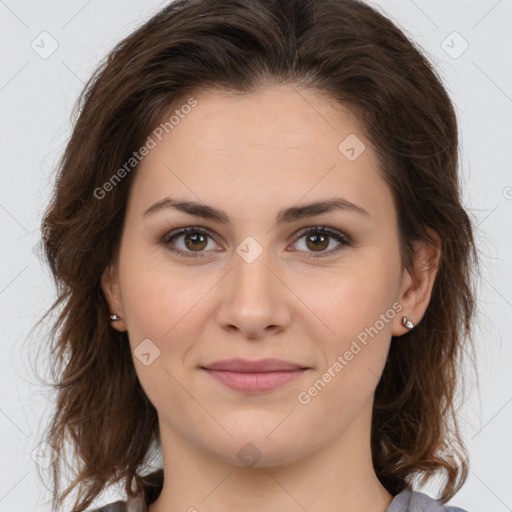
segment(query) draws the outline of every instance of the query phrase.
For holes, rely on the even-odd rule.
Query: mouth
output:
[[[231,359],[219,361],[200,368],[216,380],[226,386],[234,390],[244,392],[255,393],[269,391],[278,388],[291,381],[303,374],[311,368],[307,367],[288,361],[276,359],[265,359],[254,361],[242,359]]]

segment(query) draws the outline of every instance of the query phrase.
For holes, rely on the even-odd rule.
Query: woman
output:
[[[53,466],[55,509],[78,486],[74,512],[86,509],[106,486],[122,481],[128,498],[96,510],[165,511],[281,510],[399,512],[463,509],[443,505],[461,488],[468,474],[467,453],[459,433],[454,404],[455,381],[465,343],[470,341],[474,302],[471,273],[478,264],[471,222],[461,203],[457,172],[457,124],[452,102],[428,61],[392,22],[360,1],[181,0],[171,3],[118,45],[86,85],[79,102],[80,112],[62,160],[53,199],[43,219],[44,248],[56,281],[63,310],[56,324],[54,365],[59,375],[57,408],[46,437],[59,456]],[[76,477],[63,491],[60,484],[67,438],[78,456]],[[413,478],[421,484],[440,473],[446,477],[438,501],[413,489]],[[162,455],[163,467],[155,472],[150,459]]]

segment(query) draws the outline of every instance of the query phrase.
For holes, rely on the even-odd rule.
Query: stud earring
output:
[[[110,316],[110,320],[113,321],[118,321],[122,319],[115,313],[111,315]]]
[[[404,317],[406,316],[402,317],[402,326],[403,324],[406,328],[411,329],[415,326],[413,322],[406,317]]]

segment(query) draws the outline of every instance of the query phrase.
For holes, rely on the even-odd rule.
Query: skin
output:
[[[252,93],[238,96],[211,90],[193,96],[199,104],[143,158],[131,187],[119,253],[102,277],[102,287],[111,309],[123,319],[112,327],[128,333],[132,351],[148,338],[161,352],[147,367],[136,357],[132,358],[142,387],[158,412],[165,480],[161,495],[149,508],[150,512],[186,511],[349,512],[384,512],[394,497],[379,483],[371,462],[370,433],[373,396],[386,361],[392,336],[399,336],[409,331],[401,323],[402,315],[419,323],[430,300],[439,254],[436,248],[418,242],[415,278],[400,264],[397,219],[391,191],[379,174],[376,155],[354,115],[319,92],[283,85],[267,85]],[[199,367],[229,357],[286,359],[311,369],[275,390],[253,395],[231,389],[216,381]],[[366,344],[307,405],[298,402],[298,393],[308,390],[366,328],[372,326],[396,303],[403,307]],[[334,197],[343,197],[367,210],[369,217],[352,211],[330,211],[276,226],[276,214],[282,209]],[[224,210],[230,221],[229,226],[170,208],[145,217],[143,211],[167,196],[199,202]],[[351,244],[343,245],[330,236],[319,248],[300,230],[325,225],[350,238]],[[355,134],[367,148],[352,162],[337,147],[349,134]],[[263,252],[250,264],[235,251],[246,237],[254,238]],[[180,235],[166,245],[161,238],[175,229],[189,226],[209,229],[212,236]],[[258,449],[259,461],[249,468],[236,454],[249,441]],[[177,247],[193,256],[173,254],[168,247]],[[425,260],[435,263],[427,269]]]

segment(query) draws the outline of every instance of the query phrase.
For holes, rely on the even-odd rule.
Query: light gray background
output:
[[[3,389],[0,402],[0,511],[50,511],[49,495],[32,456],[52,406],[50,391],[42,387],[33,376],[30,359],[44,338],[29,332],[56,295],[50,276],[37,257],[41,216],[49,197],[55,165],[71,132],[70,113],[76,98],[100,59],[118,42],[167,2],[123,0],[0,1],[0,47],[3,55],[0,70],[1,148],[0,227],[2,243],[0,273],[1,346],[0,371]],[[510,438],[512,427],[511,329],[508,324],[512,311],[511,229],[512,209],[511,137],[512,133],[512,0],[394,0],[373,2],[424,48],[440,73],[456,105],[460,124],[462,181],[464,185],[464,203],[478,223],[477,236],[483,263],[483,273],[479,286],[479,312],[475,334],[478,345],[477,361],[480,379],[477,383],[471,371],[467,370],[467,400],[461,411],[463,433],[470,452],[470,475],[465,485],[451,502],[472,512],[512,512],[512,450]],[[107,503],[119,494],[110,489],[97,504]],[[435,497],[435,483],[421,490]],[[44,54],[52,49],[53,38],[58,46],[50,56]]]

